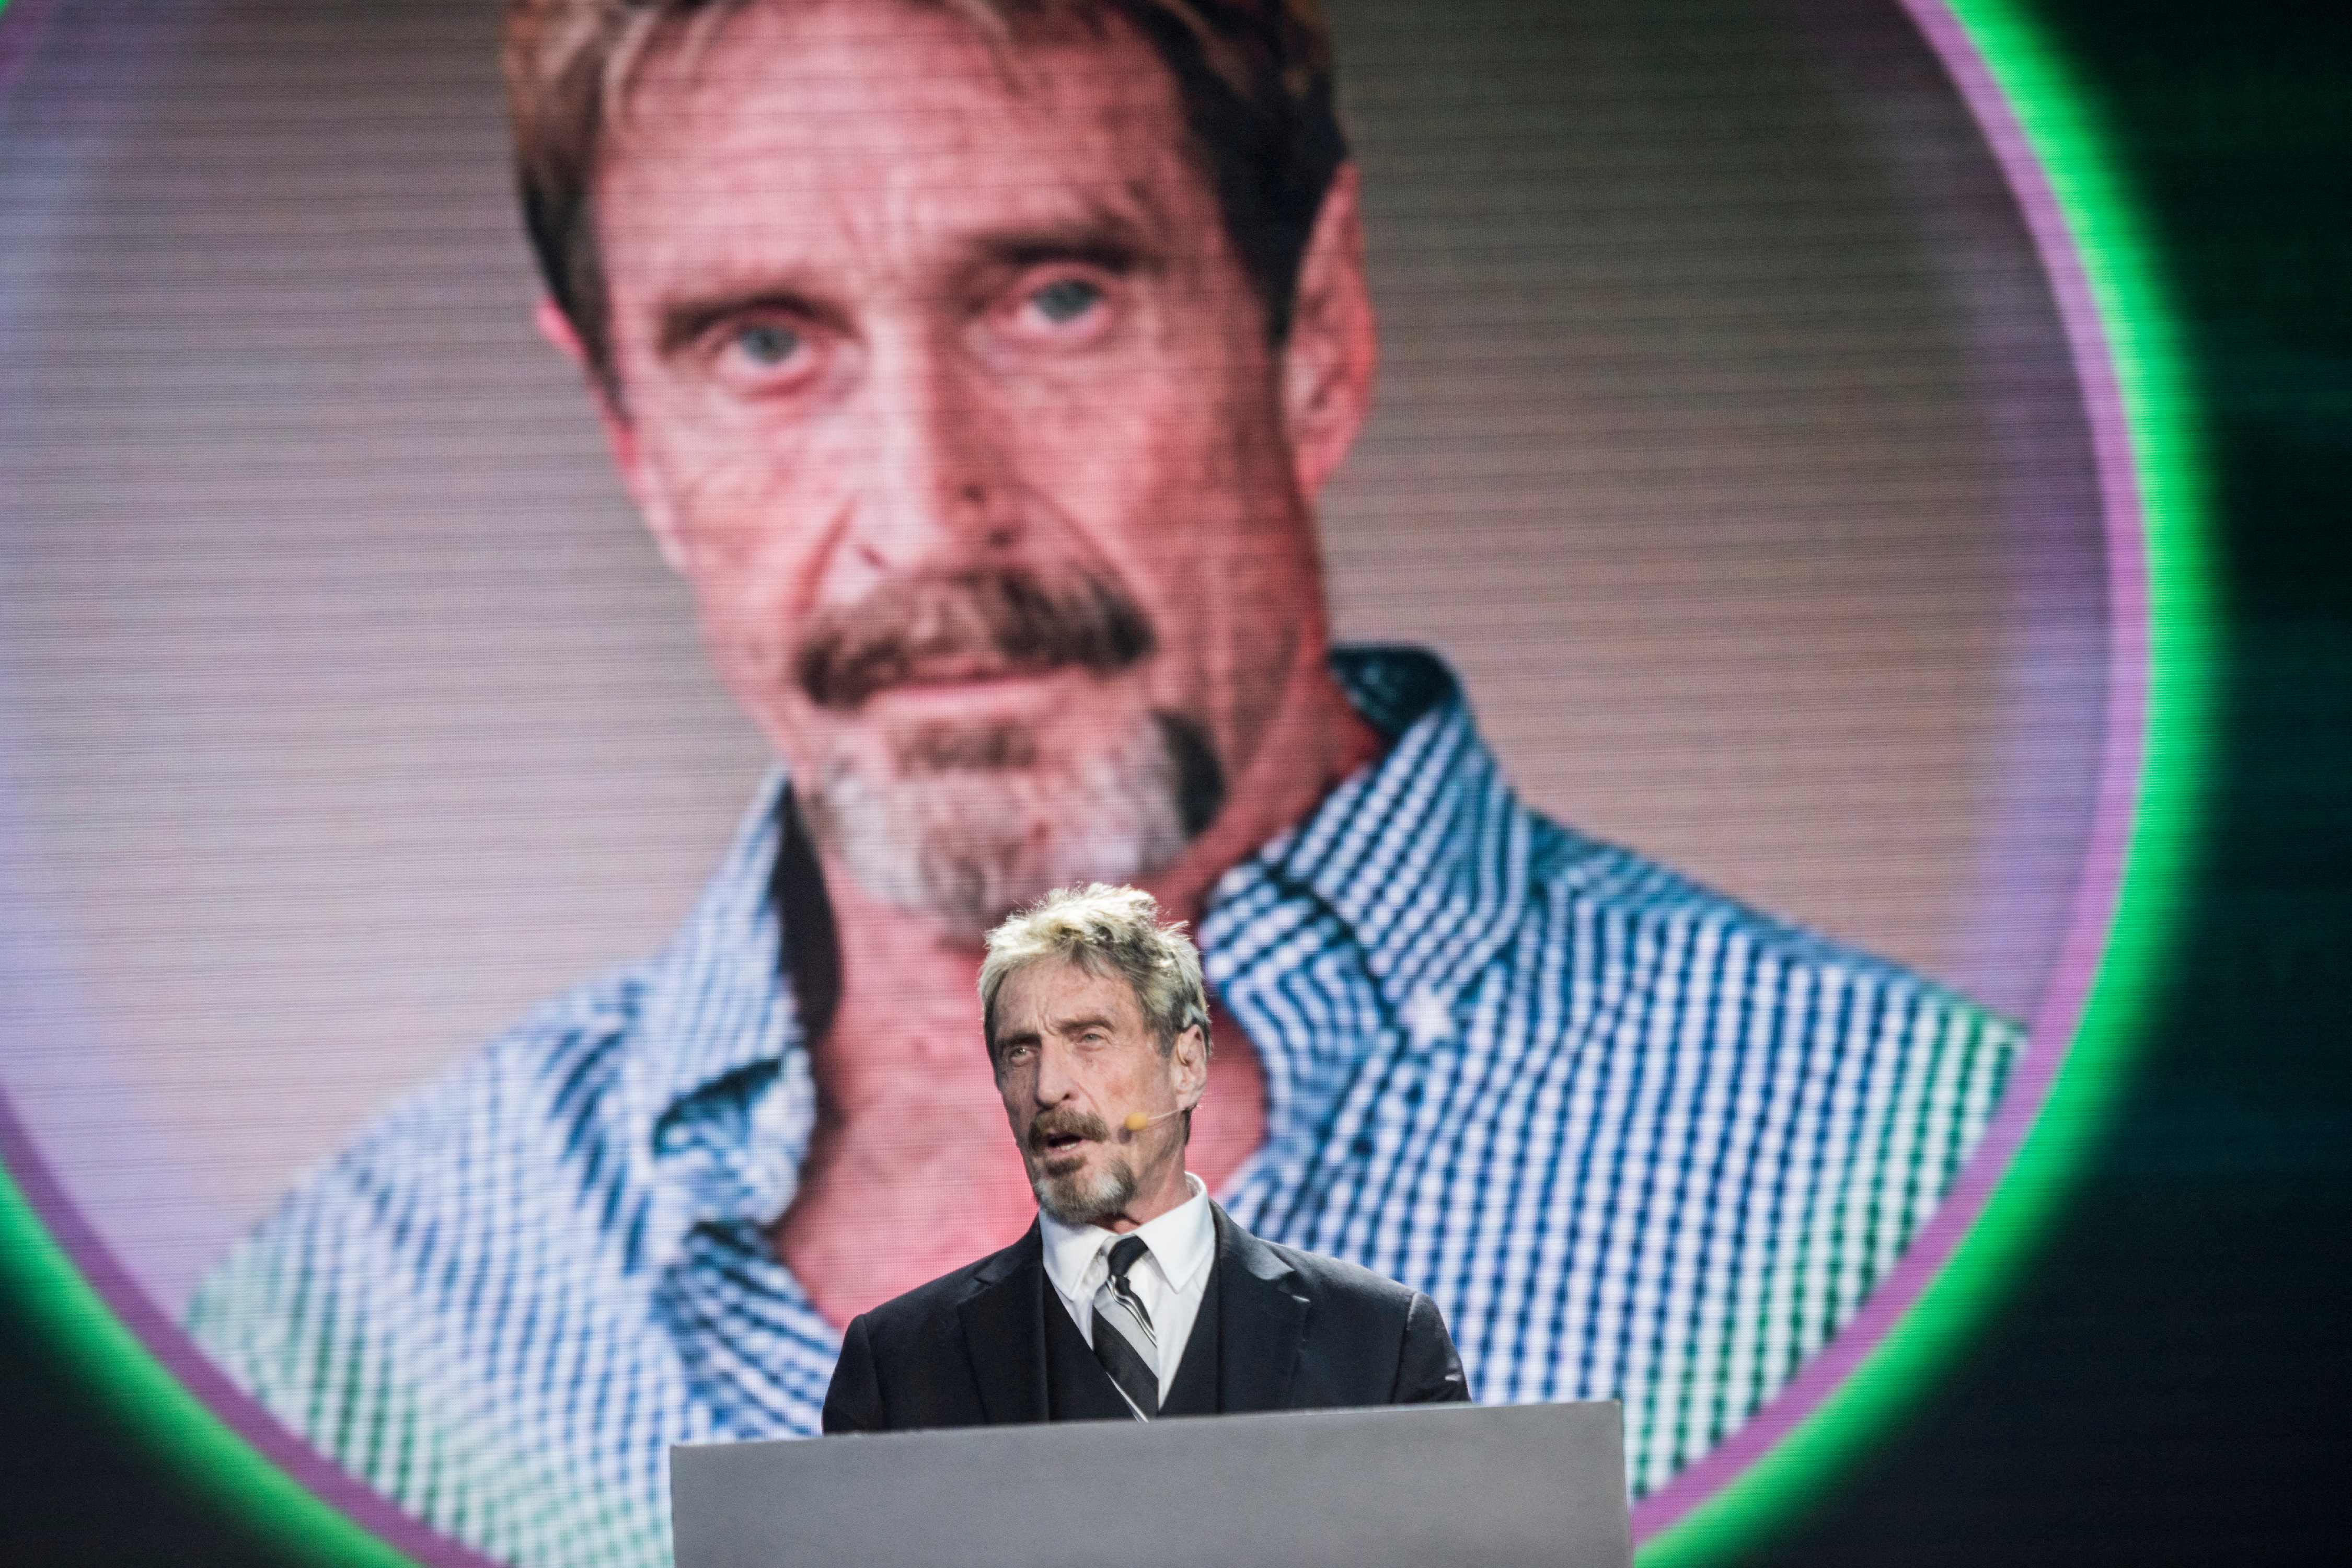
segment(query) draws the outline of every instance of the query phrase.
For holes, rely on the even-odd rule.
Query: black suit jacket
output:
[[[1467,1400],[1465,1376],[1441,1315],[1430,1298],[1349,1263],[1260,1241],[1212,1205],[1217,1235],[1217,1407],[1226,1414]],[[1049,1413],[1045,1310],[1048,1291],[1040,1231],[1034,1224],[1019,1242],[854,1319],[824,1405],[823,1426],[827,1434],[1045,1422]]]

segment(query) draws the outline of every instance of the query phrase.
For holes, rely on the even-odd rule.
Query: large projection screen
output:
[[[176,1326],[236,1246],[426,1085],[443,1083],[548,999],[668,951],[779,758],[716,674],[696,605],[618,473],[593,388],[533,324],[542,286],[519,219],[494,5],[54,4],[25,28],[0,110],[14,153],[0,173],[0,434],[13,491],[0,557],[0,1073],[13,1169],[145,1344],[264,1452],[418,1555],[626,1563],[639,1536],[470,1522],[295,1419]],[[2115,910],[2146,671],[2139,517],[2105,348],[2051,199],[1947,11],[1923,0],[1673,0],[1673,4],[1330,0],[1339,119],[1353,153],[1379,359],[1369,417],[1310,513],[1333,639],[1442,660],[1527,818],[1622,851],[1827,952],[1828,973],[1895,975],[2017,1042],[1975,1108],[1914,1216],[1757,1398],[1634,1465],[1637,1531],[1664,1529],[1790,1431],[1925,1291],[1997,1184],[2065,1063]],[[1374,1225],[1359,1250],[1440,1300],[1484,1400],[1617,1396],[1560,1370],[1592,1346],[1562,1328],[1557,1365],[1510,1360],[1475,1239],[1383,1251]],[[1492,1178],[1496,1248],[1546,1249],[1528,1168]],[[845,0],[866,46],[904,36],[914,78],[940,9]],[[1356,1231],[1300,1222],[1300,1244],[1345,1251]],[[1398,1024],[1441,1044],[1472,1023]],[[1185,550],[1181,520],[1137,559]]]

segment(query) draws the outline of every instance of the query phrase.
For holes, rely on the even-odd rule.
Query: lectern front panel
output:
[[[1630,1548],[1619,1406],[1600,1403],[1486,1408],[1460,1405],[994,1428],[674,1448],[672,1487],[677,1568],[795,1568],[814,1564],[887,1568],[1423,1568],[1456,1563],[1499,1568],[1627,1568]]]

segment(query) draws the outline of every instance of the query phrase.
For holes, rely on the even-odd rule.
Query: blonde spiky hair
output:
[[[1092,882],[1084,887],[1056,889],[989,931],[979,979],[985,1039],[992,1059],[995,1053],[996,1003],[1004,982],[1013,973],[1039,962],[1059,960],[1097,977],[1116,974],[1127,980],[1164,1056],[1188,1027],[1201,1030],[1204,1058],[1211,1048],[1209,1016],[1199,953],[1181,921],[1160,922],[1159,902],[1150,894],[1135,888]]]

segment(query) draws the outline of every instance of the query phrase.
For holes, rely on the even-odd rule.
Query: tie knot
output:
[[[1139,1236],[1130,1235],[1121,1237],[1112,1245],[1108,1255],[1111,1279],[1124,1283],[1132,1268],[1148,1249],[1148,1244]]]

